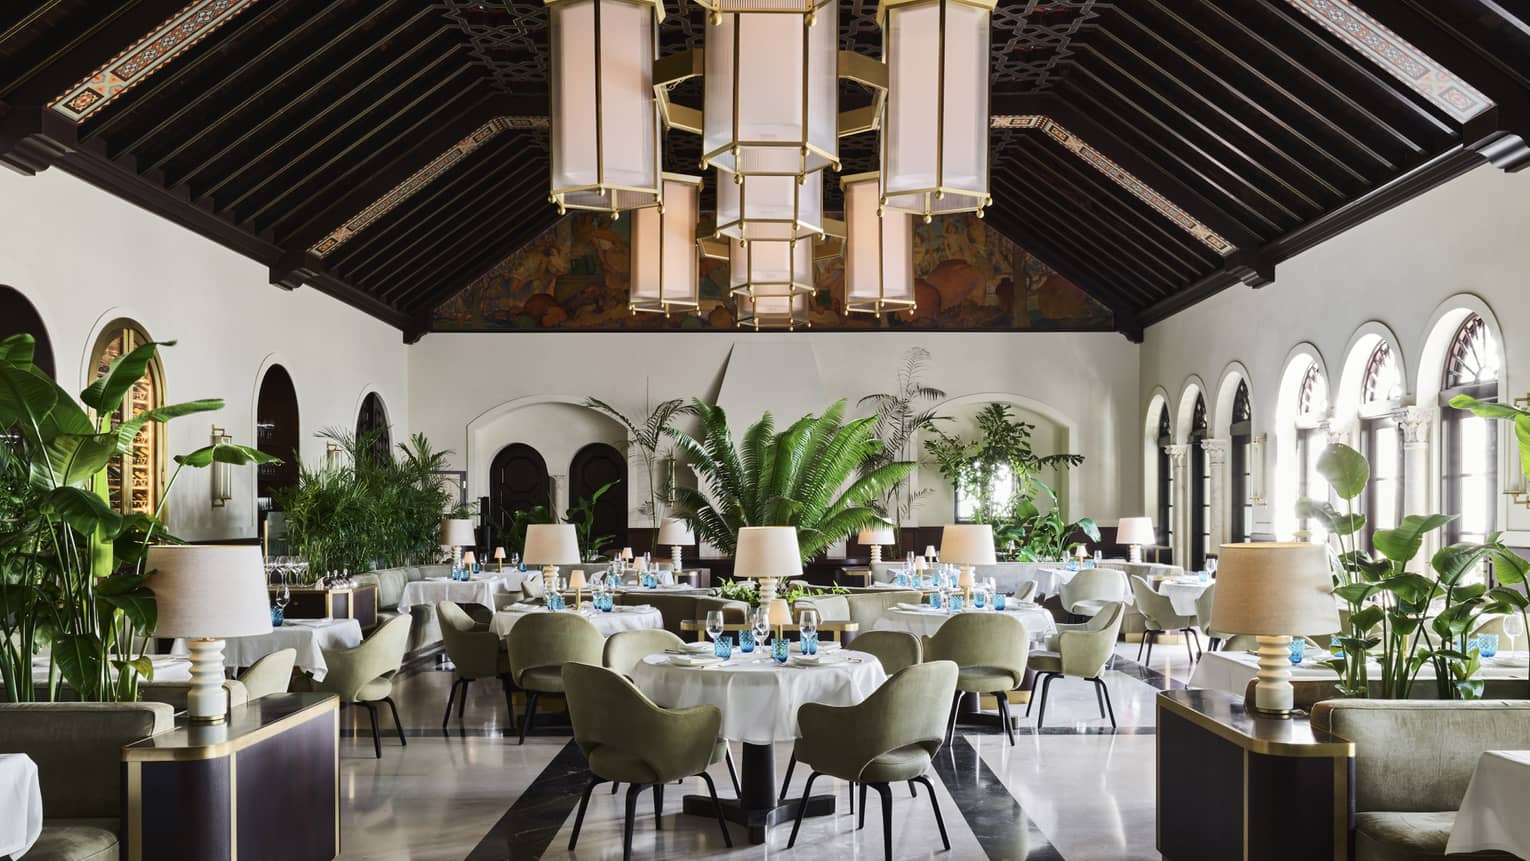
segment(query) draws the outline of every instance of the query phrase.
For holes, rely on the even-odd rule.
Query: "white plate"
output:
[[[844,660],[842,655],[824,654],[809,656],[794,654],[789,658],[789,663],[795,666],[814,667],[835,664]]]
[[[689,652],[709,654],[713,653],[715,648],[712,642],[708,641],[706,642],[690,642],[682,644],[682,648]]]

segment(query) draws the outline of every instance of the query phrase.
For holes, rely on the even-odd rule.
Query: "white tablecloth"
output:
[[[1497,851],[1508,852],[1519,858],[1530,858],[1530,819],[1524,816],[1524,799],[1530,791],[1530,751],[1487,751],[1480,757],[1456,818],[1446,849],[1446,854]]]
[[[709,668],[684,668],[671,665],[666,654],[651,655],[633,669],[633,683],[658,705],[671,708],[710,704],[718,706],[722,714],[721,736],[730,740],[756,744],[792,741],[797,737],[797,709],[808,701],[832,705],[855,705],[871,694],[887,677],[880,662],[871,655],[851,650],[841,650],[844,659],[819,667],[800,667],[776,664],[769,656],[735,654],[726,664]]]
[[[616,606],[612,612],[591,612],[587,603],[586,610],[583,614],[605,638],[620,631],[663,628],[663,620],[661,612],[650,606]],[[500,636],[505,636],[516,622],[534,613],[550,612],[541,608],[526,610],[510,609],[496,613],[489,629]]]
[[[497,575],[479,575],[476,579],[465,581],[454,581],[447,578],[433,578],[405,583],[397,609],[401,615],[409,613],[411,606],[419,604],[431,607],[442,601],[476,604],[492,609],[496,608],[494,595],[507,592],[506,580]]]
[[[34,762],[25,754],[0,754],[0,856],[19,858],[34,845],[42,828],[43,812],[37,768]]]
[[[1256,678],[1258,667],[1258,656],[1242,651],[1204,652],[1188,681],[1188,687],[1220,690],[1239,696],[1244,695],[1248,682]],[[1523,652],[1499,652],[1494,658],[1483,659],[1481,668],[1473,678],[1488,679],[1526,678],[1527,655]],[[1337,681],[1337,674],[1321,663],[1332,658],[1325,652],[1315,652],[1310,646],[1301,665],[1292,667],[1292,681],[1315,680]],[[1419,672],[1418,681],[1434,679],[1433,668],[1427,665]],[[1380,679],[1380,665],[1373,663],[1371,667],[1371,679]]]
[[[151,655],[144,656],[149,658],[153,667],[153,682],[184,682],[191,681],[190,660],[182,655]],[[33,658],[32,671],[34,684],[46,684],[48,679],[48,659],[45,655]]]
[[[892,630],[905,631],[922,637],[933,635],[951,616],[941,609],[911,610],[894,607],[883,613],[873,625],[873,630]],[[1056,632],[1055,622],[1050,613],[1038,605],[1004,610],[1003,614],[1015,618],[1025,626],[1029,638],[1036,638]],[[994,611],[983,610],[979,611],[962,611],[974,613],[993,613]]]
[[[296,650],[296,667],[321,682],[328,671],[321,651],[325,649],[336,650],[357,647],[363,640],[360,624],[356,619],[342,619],[290,619],[268,634],[225,640],[224,655],[225,666],[232,668],[247,668],[266,655],[290,647]],[[172,649],[172,655],[189,655],[189,648],[184,640],[176,640]]]
[[[1039,568],[1036,573],[1037,593],[1044,596],[1055,595],[1059,593],[1063,585],[1069,582],[1077,572],[1063,567]]]
[[[1197,612],[1196,601],[1212,585],[1212,581],[1201,582],[1197,579],[1171,579],[1162,581],[1158,587],[1158,591],[1169,599],[1176,613],[1187,616],[1194,616]]]

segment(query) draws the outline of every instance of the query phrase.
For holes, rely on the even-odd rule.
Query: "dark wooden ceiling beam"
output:
[[[28,11],[20,15],[9,25],[0,31],[0,45],[23,32],[43,17],[61,4],[62,0],[46,0],[37,3]]]
[[[414,258],[412,262],[396,271],[389,273],[387,279],[376,285],[368,285],[370,291],[391,304],[402,306],[410,303],[411,295],[418,292],[418,286],[431,280],[431,273],[443,272],[475,247],[493,244],[489,240],[495,235],[504,231],[507,224],[517,223],[520,215],[541,196],[535,192],[523,192],[518,195],[505,197],[480,213],[448,238]]]
[[[1116,330],[1133,343],[1143,343],[1143,328],[1139,320],[1137,307],[1110,289],[1102,286],[1103,278],[1078,262],[1072,255],[1057,248],[1033,229],[1009,218],[1001,217],[995,220],[995,228],[1026,250],[1112,312]]]
[[[54,47],[9,81],[0,81],[0,98],[15,107],[45,106],[177,13],[185,6],[185,0],[126,0],[117,3],[102,4],[99,16],[86,26],[70,33]]]

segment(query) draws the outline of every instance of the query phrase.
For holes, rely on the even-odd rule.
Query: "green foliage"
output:
[[[656,406],[641,421],[631,418],[605,402],[592,397],[583,402],[585,406],[598,411],[618,421],[627,429],[629,445],[638,451],[643,461],[648,482],[648,500],[642,507],[642,513],[650,519],[650,528],[657,530],[666,509],[672,504],[673,488],[661,483],[656,471],[660,458],[659,449],[663,441],[671,432],[675,418],[694,413],[693,408],[679,399],[666,400]]]
[[[581,498],[575,501],[565,515],[565,522],[574,524],[581,555],[584,561],[600,561],[603,557],[603,550],[617,539],[614,535],[593,535],[596,515],[595,509],[598,502],[610,489],[621,482],[617,480],[603,485],[595,490],[590,496]],[[524,525],[521,532],[522,547],[524,544]]]
[[[735,551],[737,531],[744,526],[796,526],[803,560],[814,558],[837,541],[870,524],[885,522],[872,504],[911,473],[916,464],[899,460],[865,472],[862,468],[882,451],[882,443],[872,435],[873,418],[843,422],[845,402],[837,402],[820,416],[807,415],[779,434],[769,413],[747,428],[736,447],[723,409],[697,401],[692,405],[704,425],[699,439],[672,428],[669,432],[677,449],[706,484],[706,492],[680,488],[676,495],[676,512],[690,523],[699,538],[729,554]]]
[[[153,594],[146,585],[143,563],[149,544],[175,541],[165,531],[158,512],[123,515],[107,505],[106,466],[127,453],[144,425],[223,408],[221,400],[200,400],[160,407],[118,422],[114,417],[128,394],[165,344],[147,343],[119,358],[75,400],[32,363],[35,347],[31,336],[19,335],[0,341],[0,678],[11,701],[33,700],[31,659],[44,645],[51,648],[45,697],[56,697],[61,674],[82,700],[136,700],[139,680],[150,677],[151,667],[143,657],[157,615]],[[248,447],[223,444],[180,456],[161,496],[162,507],[183,468],[203,468],[215,462],[244,465],[271,462],[276,459]]]
[[[746,602],[753,608],[759,608],[760,600],[756,580],[745,580],[723,580],[719,588],[719,597],[730,600]],[[782,591],[778,591],[778,595],[786,599],[789,604],[794,604],[799,600],[828,595],[842,595],[849,594],[849,590],[841,586],[817,587],[795,583]]]
[[[949,419],[936,414],[933,404],[946,398],[944,390],[924,385],[920,379],[930,356],[928,351],[920,347],[908,349],[897,375],[896,391],[863,396],[858,402],[858,406],[872,405],[875,409],[872,433],[882,444],[882,449],[862,466],[863,474],[872,472],[898,460],[915,461],[917,436],[922,431],[933,430],[937,422]],[[930,492],[929,488],[913,491],[907,478],[894,483],[873,505],[900,530],[904,522],[912,517],[912,510],[919,499]]]

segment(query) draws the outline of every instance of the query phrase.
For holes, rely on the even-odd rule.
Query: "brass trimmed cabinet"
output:
[[[1166,861],[1277,861],[1350,858],[1355,808],[1355,746],[1350,741],[1314,727],[1304,714],[1290,719],[1262,718],[1245,710],[1243,697],[1213,690],[1162,691],[1157,698],[1157,847]]]
[[[335,858],[340,852],[338,737],[339,700],[328,694],[288,693],[269,695],[232,708],[224,724],[197,725],[178,717],[175,729],[125,746],[122,750],[122,841],[128,861],[177,858],[224,861],[282,858],[288,861],[316,861]]]

